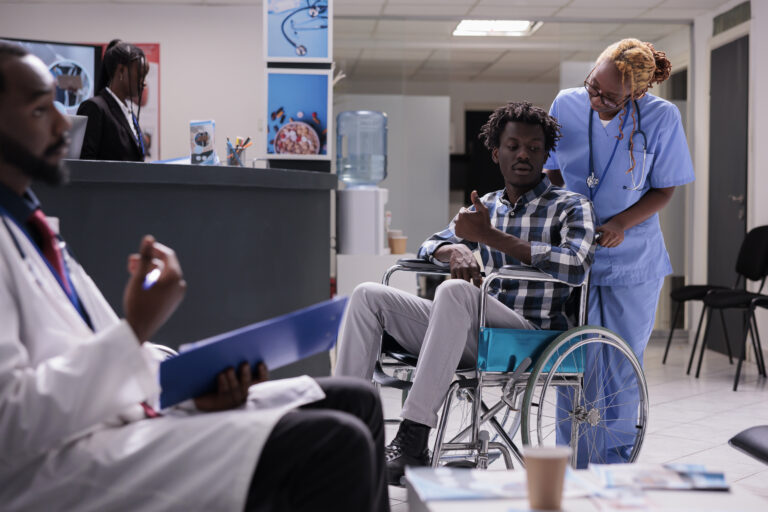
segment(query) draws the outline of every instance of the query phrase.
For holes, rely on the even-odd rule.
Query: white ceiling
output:
[[[334,61],[350,80],[379,81],[489,81],[554,82],[558,80],[560,63],[565,60],[594,60],[605,46],[624,37],[632,37],[654,42],[681,30],[687,30],[690,19],[724,5],[729,0],[334,0]],[[515,19],[543,20],[541,28],[530,37],[455,37],[451,35],[460,18]]]
[[[626,36],[654,42],[678,31],[687,29],[690,19],[718,8],[730,0],[331,0],[334,8],[334,58],[337,67],[347,75],[347,80],[446,81],[497,81],[556,82],[561,61],[594,60],[605,46]],[[452,33],[461,18],[542,20],[544,25],[530,37],[453,37]],[[0,0],[0,3],[138,3],[208,5],[260,5],[262,0]]]

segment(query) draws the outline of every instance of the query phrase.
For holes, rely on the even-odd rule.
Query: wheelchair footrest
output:
[[[395,388],[401,390],[410,390],[412,386],[412,382],[399,379],[386,374],[379,363],[377,362],[374,369],[373,380],[378,384],[385,387]]]

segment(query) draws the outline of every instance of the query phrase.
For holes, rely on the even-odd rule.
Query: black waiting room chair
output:
[[[741,432],[729,440],[729,444],[733,447],[762,462],[768,465],[768,425],[762,425],[749,428]]]
[[[717,309],[721,311],[728,309],[735,309],[743,311],[745,319],[744,336],[741,347],[741,351],[734,380],[733,391],[737,390],[743,362],[746,354],[747,338],[751,339],[759,374],[766,378],[766,370],[756,320],[755,311],[756,307],[768,307],[768,296],[762,295],[741,290],[717,290],[707,295],[703,300],[705,307],[709,310],[709,314],[711,318],[711,311]],[[696,378],[699,378],[704,352],[706,347],[708,326],[707,324],[700,351],[696,374]],[[761,291],[765,282],[764,277],[760,287]]]
[[[695,337],[686,372],[690,374],[695,355],[704,318],[708,317],[707,326],[702,344],[702,351],[706,344],[713,309],[718,309],[724,333],[729,360],[733,362],[730,342],[726,328],[723,311],[728,308],[728,304],[740,304],[744,310],[748,310],[750,301],[758,294],[750,294],[739,288],[746,285],[747,280],[761,281],[760,292],[762,289],[768,269],[768,226],[761,226],[753,229],[748,233],[741,245],[736,264],[737,277],[733,288],[708,284],[700,285],[687,285],[672,291],[670,296],[676,305],[662,363],[666,362],[676,324],[684,303],[693,300],[703,301],[704,305],[699,319]],[[711,294],[720,294],[725,293],[711,302],[715,307],[709,307],[705,298]]]
[[[701,344],[696,374],[699,378],[704,353],[708,339],[711,318],[713,310],[719,310],[721,314],[725,310],[741,310],[744,315],[744,337],[741,344],[741,351],[733,387],[733,391],[737,390],[743,362],[746,353],[747,337],[751,338],[758,370],[761,376],[766,377],[766,370],[764,362],[755,313],[756,307],[766,307],[768,296],[762,295],[768,272],[768,226],[762,226],[749,231],[740,251],[737,266],[745,279],[761,282],[757,292],[749,292],[742,289],[724,289],[710,291],[703,299],[704,308],[707,312],[707,326]],[[696,347],[695,343],[690,357],[693,358]],[[730,342],[726,337],[726,343]]]

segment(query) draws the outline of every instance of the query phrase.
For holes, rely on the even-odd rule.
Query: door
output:
[[[472,190],[477,190],[480,197],[487,193],[504,188],[504,181],[501,175],[498,165],[493,162],[491,154],[478,137],[482,127],[487,122],[492,111],[465,111],[465,126],[466,140],[465,150],[469,157],[469,167],[466,178],[465,199],[465,204],[471,204],[470,195]]]
[[[746,233],[746,198],[748,154],[748,94],[749,37],[745,36],[711,51],[711,64],[709,186],[709,214],[708,283],[732,287],[736,278],[735,267],[738,251]],[[743,315],[737,311],[729,311],[725,316],[728,333],[734,353],[738,354],[737,348],[743,338]],[[718,314],[714,314],[708,342],[709,347],[722,353],[726,350],[723,331]]]

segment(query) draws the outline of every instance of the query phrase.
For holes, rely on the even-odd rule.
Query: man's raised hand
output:
[[[475,242],[483,242],[492,229],[489,212],[478,196],[477,191],[473,190],[471,194],[471,198],[475,211],[465,208],[461,209],[456,219],[454,229],[456,236],[468,241]]]

